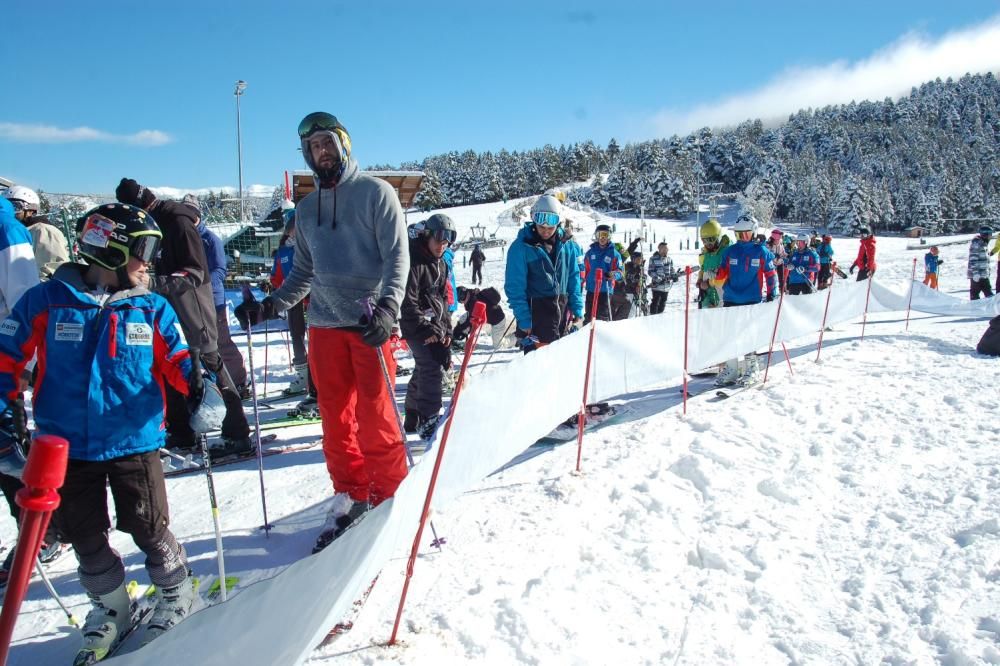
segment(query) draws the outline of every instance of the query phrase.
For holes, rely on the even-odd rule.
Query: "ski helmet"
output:
[[[828,234],[825,234],[822,238],[823,242],[830,243],[833,241],[832,236]]]
[[[705,241],[713,241],[718,243],[722,235],[722,228],[719,222],[714,219],[710,219],[702,224],[700,230],[700,236]]]
[[[295,206],[293,202],[286,198],[281,201],[280,207],[281,211],[294,210]]]
[[[440,242],[454,243],[457,237],[457,233],[453,222],[449,216],[441,213],[436,213],[423,222],[423,227],[422,236],[425,238],[433,237]]]
[[[153,262],[157,256],[162,234],[152,217],[140,208],[125,204],[115,203],[101,205],[85,213],[78,221],[80,253],[91,263],[117,272],[120,284],[129,284],[128,280],[123,281],[124,271],[130,257],[135,257],[145,262]]]
[[[758,225],[756,220],[752,214],[746,213],[741,214],[733,228],[733,232],[749,232],[754,233]]]
[[[16,185],[9,188],[3,195],[14,204],[15,210],[24,210],[36,212],[40,209],[40,198],[36,192],[26,187]]]
[[[531,208],[532,222],[542,226],[553,227],[558,225],[562,216],[562,206],[558,199],[552,195],[547,194],[539,197],[534,203]]]
[[[859,232],[862,237],[867,237],[872,235],[870,228],[866,226],[863,226],[859,228]]]
[[[807,244],[808,245],[810,238],[807,234],[798,234],[795,238],[795,242],[802,242]]]
[[[985,225],[980,227],[978,231],[979,235],[986,237],[990,237],[994,230],[990,227]],[[10,198],[9,194],[7,198]]]
[[[347,131],[334,115],[324,112],[313,112],[304,117],[298,126],[298,133],[303,156],[308,167],[314,172],[321,182],[337,182],[346,168],[351,152],[351,141]],[[337,148],[336,160],[333,166],[329,168],[319,168],[314,162],[309,142],[310,137],[318,133],[326,133],[331,137]]]
[[[192,430],[199,434],[211,432],[220,428],[227,413],[226,405],[220,390],[216,382],[209,379],[203,379],[204,391],[199,404],[192,409],[189,424]]]

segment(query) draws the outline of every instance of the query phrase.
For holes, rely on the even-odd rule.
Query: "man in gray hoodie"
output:
[[[351,140],[345,128],[331,114],[319,112],[306,115],[298,128],[304,159],[314,174],[318,188],[298,203],[296,210],[296,255],[292,270],[281,286],[260,303],[243,303],[235,311],[243,326],[276,316],[309,295],[309,362],[322,418],[324,454],[336,495],[313,552],[323,549],[369,508],[392,496],[407,472],[404,446],[397,424],[395,398],[387,389],[376,351],[381,348],[391,378],[395,376],[395,362],[388,342],[404,295],[409,267],[408,245],[402,209],[394,189],[385,181],[363,174],[351,154]],[[370,299],[374,306],[370,317],[362,303]]]

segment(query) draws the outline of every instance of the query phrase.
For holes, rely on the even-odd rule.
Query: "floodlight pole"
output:
[[[237,80],[234,94],[236,98],[237,120],[238,163],[239,183],[240,219],[241,225],[245,220],[244,200],[243,187],[243,169],[242,154],[241,131],[240,99],[246,87],[246,82],[242,80]]]

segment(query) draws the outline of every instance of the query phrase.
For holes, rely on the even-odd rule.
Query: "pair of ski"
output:
[[[131,580],[125,585],[130,598],[130,623],[128,628],[119,635],[115,643],[107,650],[99,650],[83,649],[78,652],[73,662],[73,666],[91,666],[100,661],[108,659],[119,653],[133,634],[147,623],[155,608],[154,602],[156,589],[154,585],[149,585],[140,593],[140,585],[136,580]],[[203,601],[210,605],[216,602],[221,595],[221,580],[216,578],[203,596]],[[239,578],[235,576],[226,576],[225,583],[227,593],[233,589],[239,582]],[[200,579],[195,578],[194,582],[196,594],[200,587]]]
[[[172,477],[205,470],[206,466],[200,453],[192,453],[183,455],[167,450],[160,451],[182,466],[164,469],[164,477]],[[211,460],[213,469],[254,459],[256,455],[256,451],[252,449],[248,451],[219,456]],[[312,443],[272,446],[262,450],[261,455],[267,457],[312,449],[320,444],[321,440]],[[268,444],[277,442],[277,433],[270,433],[261,436],[261,445],[266,448]]]

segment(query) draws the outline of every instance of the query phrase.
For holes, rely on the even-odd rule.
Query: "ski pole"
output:
[[[266,397],[267,395],[268,364],[269,342],[269,323],[266,319],[264,323],[265,329],[265,341],[264,362],[263,375],[264,379],[263,384],[263,396]]]
[[[282,336],[286,349],[286,355],[288,359],[289,366],[289,370],[292,371],[294,370],[293,359],[289,344],[289,338],[288,331],[282,331]]]
[[[415,460],[409,446],[403,422],[396,404],[394,383],[389,374],[384,354],[381,347],[376,347],[375,349],[394,414],[399,432],[404,448],[410,470],[415,466]],[[370,319],[373,314],[373,303],[371,297],[358,300]],[[431,545],[437,547],[440,552],[443,541],[438,535],[432,521],[430,524],[433,540]]]
[[[767,379],[772,356],[773,349],[779,324],[780,316],[783,300],[784,290],[779,290],[778,306],[776,314],[775,323],[769,348],[767,362],[764,377],[761,384],[766,384]],[[786,283],[787,285],[788,269],[784,270]]]
[[[206,476],[215,534],[219,574],[221,599],[224,603],[227,599],[225,564],[220,521],[220,514],[216,497],[210,454],[205,433],[199,433],[202,453],[206,471]]]
[[[591,328],[588,346],[587,358],[583,390],[581,406],[578,416],[578,451],[576,469],[579,474],[581,461],[583,436],[586,419],[586,407],[590,377],[590,373],[596,330],[596,318],[590,322]],[[603,275],[603,269],[597,269],[595,282],[600,285]],[[592,306],[596,311],[599,294],[595,293]]]
[[[263,462],[260,429],[259,410],[256,386],[256,380],[253,359],[252,322],[248,322],[247,331],[248,361],[254,423],[261,497],[265,534],[268,538],[271,527],[267,515],[265,486],[264,485]],[[256,301],[246,283],[243,287],[244,301]]]
[[[44,568],[41,564],[40,560],[36,559],[35,566],[36,570],[48,591],[66,615],[71,626],[78,628],[81,626],[79,621],[72,613],[65,604],[53,586]]]
[[[387,644],[394,646],[402,616],[409,585],[414,572],[420,541],[422,537],[424,526],[428,521],[435,487],[450,433],[452,422],[450,418],[446,423],[431,475],[417,531],[412,546],[406,569],[406,575],[391,636]],[[466,343],[463,360],[452,401],[453,411],[461,395],[468,366],[475,344],[475,340],[486,318],[485,303],[476,303],[472,315],[472,330]]]
[[[909,323],[914,287],[915,277],[917,262],[916,256],[913,260],[913,268],[911,278],[911,283],[909,293],[907,310],[906,321],[906,325],[905,330],[908,331],[908,327]]]
[[[815,362],[819,362],[823,341],[830,302],[834,281],[833,276],[835,273],[831,271],[831,278],[827,289],[828,293],[824,309],[823,317],[820,330],[817,351],[817,355]],[[835,268],[835,264],[831,265]]]

